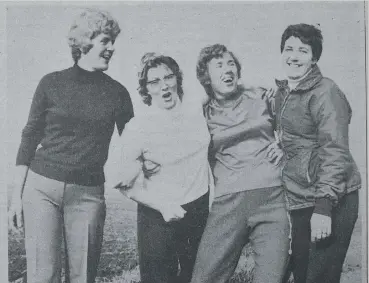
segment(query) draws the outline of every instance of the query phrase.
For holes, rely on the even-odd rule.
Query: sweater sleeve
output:
[[[336,204],[340,198],[345,193],[346,185],[345,181],[350,174],[353,168],[352,159],[349,149],[349,143],[348,130],[351,117],[351,108],[345,96],[333,82],[329,89],[319,96],[312,105],[311,109],[313,117],[317,126],[318,140],[319,146],[318,150],[321,163],[316,184],[316,203],[315,212],[321,214],[329,216],[331,215],[332,206]]]
[[[35,152],[44,135],[44,131],[46,124],[45,119],[47,108],[47,101],[45,92],[46,88],[46,78],[44,77],[40,82],[36,89],[35,93],[33,97],[29,114],[27,123],[22,132],[21,142],[19,147],[18,152],[16,159],[16,165],[24,165],[29,166],[33,158],[34,158]]]
[[[121,167],[120,181],[122,184],[127,185],[134,181],[137,177],[141,171],[141,165],[140,158],[142,154],[143,148],[143,132],[139,122],[138,123],[137,118],[133,118],[127,123],[126,128],[123,133],[121,139],[121,158],[120,160],[121,164],[120,169]]]
[[[119,106],[116,115],[116,122],[117,128],[119,135],[122,135],[122,133],[124,129],[126,124],[134,115],[133,107],[129,92],[127,91],[125,87],[121,86],[119,93]]]

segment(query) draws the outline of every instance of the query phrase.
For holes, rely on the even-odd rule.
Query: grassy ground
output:
[[[107,215],[105,227],[103,248],[98,273],[97,283],[139,283],[139,277],[136,243],[136,207],[134,203],[127,200],[117,192],[107,194]],[[360,220],[354,231],[351,244],[344,267],[341,283],[345,283],[362,282],[361,277],[361,262],[362,241]],[[16,278],[21,277],[22,273],[26,268],[23,234],[14,234],[9,232],[9,280],[18,283],[22,282],[22,279],[14,280]],[[249,282],[252,274],[253,262],[250,249],[246,247],[241,258],[235,274],[231,281],[232,283]]]

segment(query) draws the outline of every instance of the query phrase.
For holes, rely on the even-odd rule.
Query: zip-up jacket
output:
[[[349,149],[348,129],[352,113],[351,108],[344,94],[332,80],[322,76],[319,68],[316,64],[308,75],[298,83],[295,89],[290,90],[287,81],[276,81],[278,88],[275,98],[277,129],[282,147],[285,153],[285,161],[282,171],[282,180],[287,191],[287,206],[291,210],[315,206],[315,213],[331,216],[332,207],[338,204],[341,197],[361,187],[361,179],[359,171]]]

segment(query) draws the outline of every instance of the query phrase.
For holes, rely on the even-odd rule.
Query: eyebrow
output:
[[[154,77],[153,79],[149,80],[147,80],[147,83],[157,81],[161,79],[158,77]],[[167,78],[168,77],[176,75],[173,73],[171,73],[166,75],[162,78]]]

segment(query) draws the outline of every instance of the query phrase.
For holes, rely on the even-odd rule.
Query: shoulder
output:
[[[347,115],[351,118],[352,111],[349,103],[346,96],[336,83],[330,78],[323,77],[321,81],[316,85],[315,89],[310,92],[312,93],[311,100],[311,104],[313,108],[316,107],[323,113],[334,112],[340,113],[340,115]]]
[[[255,102],[264,103],[268,101],[268,97],[265,94],[267,90],[266,88],[259,86],[247,86],[247,87],[242,85],[242,86],[239,87],[239,89],[242,93],[243,98],[248,100],[252,100]]]
[[[63,85],[67,82],[70,77],[71,72],[72,68],[67,68],[69,69],[60,70],[49,73],[43,76],[40,80],[38,87],[44,89],[50,88],[54,88]]]
[[[116,80],[112,78],[108,75],[104,73],[103,74],[103,78],[109,87],[111,88],[118,93],[122,95],[129,95],[129,93],[125,86],[124,86],[119,82]]]
[[[238,91],[242,93],[243,96],[247,96],[251,97],[262,98],[266,91],[266,89],[260,86],[251,86],[239,85],[238,87]]]
[[[316,84],[315,88],[319,90],[321,91],[319,92],[324,92],[335,91],[339,90],[339,88],[337,84],[331,79],[326,77],[324,77]]]
[[[321,80],[315,87],[311,92],[313,97],[314,98],[319,101],[325,102],[325,101],[329,102],[330,101],[341,101],[347,103],[348,103],[345,95],[341,89],[339,87],[332,79],[325,77],[324,76]]]

